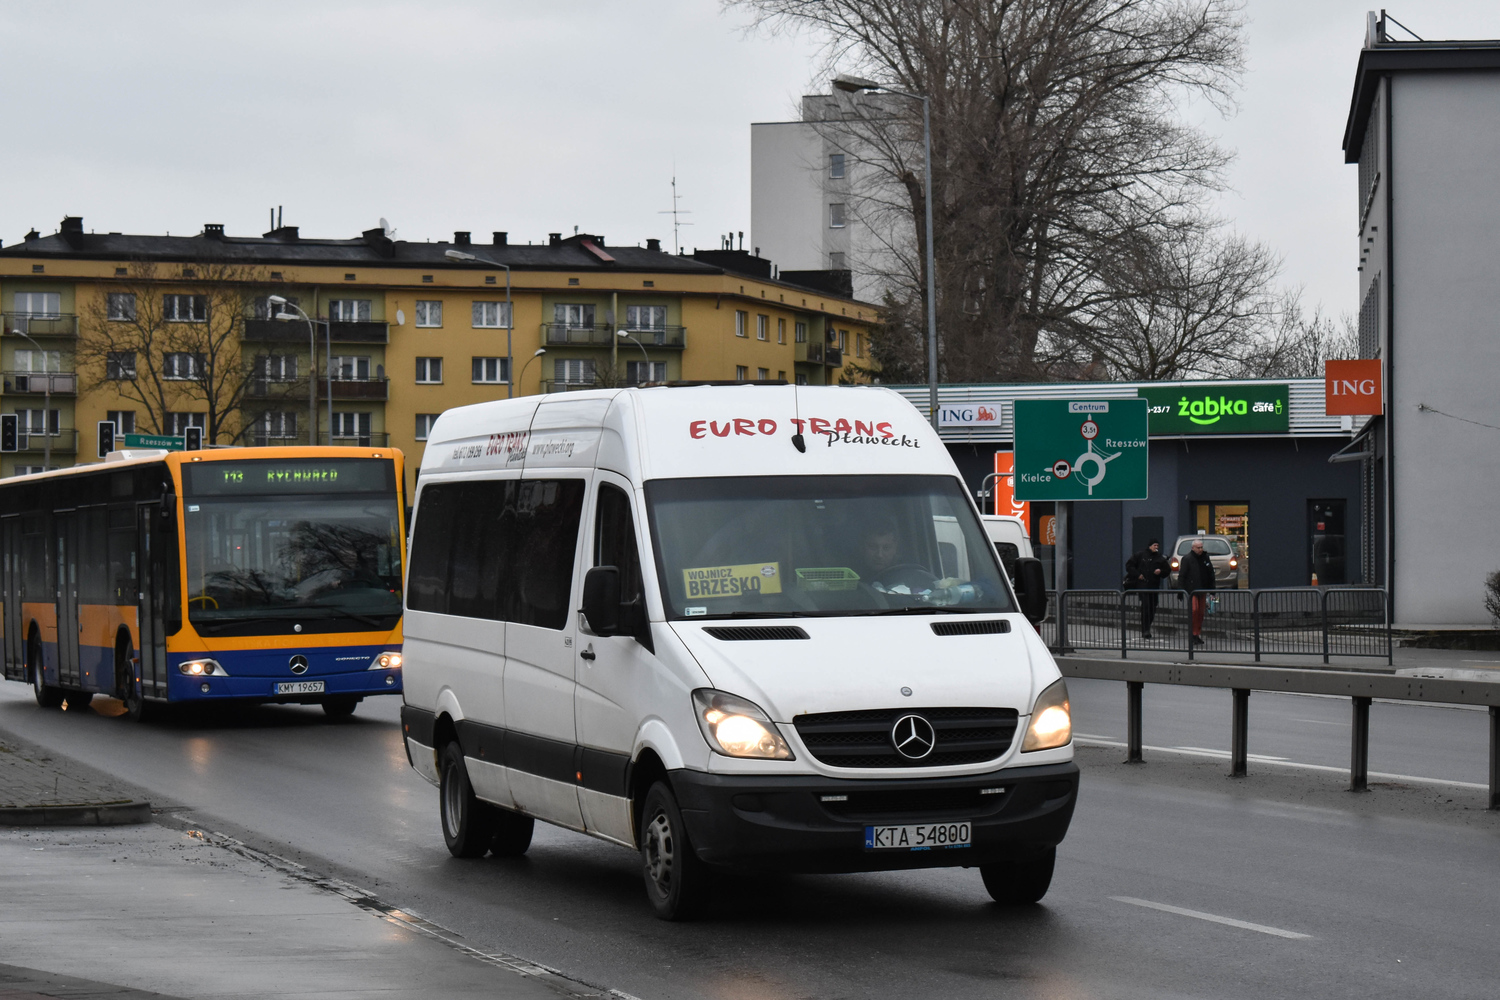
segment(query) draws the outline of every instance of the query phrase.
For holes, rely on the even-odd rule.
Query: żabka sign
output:
[[[1200,434],[1283,433],[1289,432],[1289,387],[1286,383],[1230,385],[1203,383],[1198,385],[1141,387],[1137,393],[1148,400],[1150,433],[1156,435]]]
[[[1383,411],[1382,369],[1380,359],[1359,359],[1355,360],[1330,360],[1325,362],[1325,415],[1381,415]]]

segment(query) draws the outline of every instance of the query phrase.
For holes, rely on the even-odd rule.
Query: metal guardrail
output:
[[[1352,706],[1350,789],[1363,792],[1368,786],[1369,707],[1374,698],[1398,701],[1487,706],[1489,718],[1489,771],[1488,808],[1500,810],[1500,681],[1481,681],[1340,670],[1108,660],[1060,656],[1056,661],[1065,677],[1124,681],[1127,686],[1127,760],[1142,762],[1143,690],[1145,683],[1156,683],[1230,689],[1233,695],[1231,722],[1231,776],[1247,775],[1249,698],[1252,690],[1350,697]]]
[[[1061,596],[1049,591],[1048,613],[1039,630],[1051,649],[1062,652],[1083,649],[1118,649],[1123,659],[1131,652],[1184,652],[1190,660],[1203,653],[1252,654],[1258,663],[1264,655],[1317,655],[1326,665],[1332,656],[1380,656],[1392,663],[1393,642],[1385,590],[1378,588],[1289,588],[1254,590],[1227,589],[1189,593],[1179,590],[1067,590]],[[1191,641],[1192,600],[1204,601],[1200,644]]]

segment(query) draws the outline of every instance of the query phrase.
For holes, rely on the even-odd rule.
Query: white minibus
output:
[[[647,894],[660,917],[684,920],[709,904],[717,869],[844,872],[959,866],[977,868],[989,893],[1001,903],[1033,903],[1046,893],[1079,787],[1066,685],[1033,624],[1046,608],[1039,562],[1022,557],[1010,581],[957,469],[926,419],[896,393],[879,387],[696,385],[594,390],[505,400],[446,410],[431,430],[420,470],[406,585],[403,732],[411,766],[438,787],[442,834],[455,857],[526,852],[537,819],[639,851]]]

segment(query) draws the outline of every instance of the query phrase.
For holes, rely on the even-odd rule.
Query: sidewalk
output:
[[[1132,635],[1126,660],[1179,664],[1289,667],[1311,669],[1352,670],[1409,676],[1442,677],[1470,680],[1500,680],[1500,652],[1400,647],[1393,649],[1393,664],[1388,665],[1383,657],[1332,656],[1326,665],[1316,655],[1263,654],[1258,662],[1252,653],[1232,653],[1198,649],[1190,661],[1185,651],[1150,648]],[[1097,660],[1121,660],[1120,647],[1087,647],[1074,645],[1069,653],[1052,652],[1055,657]]]
[[[91,771],[51,757],[47,751],[0,733],[0,828],[24,826],[91,826],[142,823],[151,821],[151,805],[117,784]]]

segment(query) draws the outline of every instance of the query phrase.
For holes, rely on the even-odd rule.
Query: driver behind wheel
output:
[[[864,566],[861,576],[878,592],[914,594],[930,590],[937,578],[921,566],[902,559],[899,529],[894,519],[887,517],[876,520],[864,533],[862,543]]]

